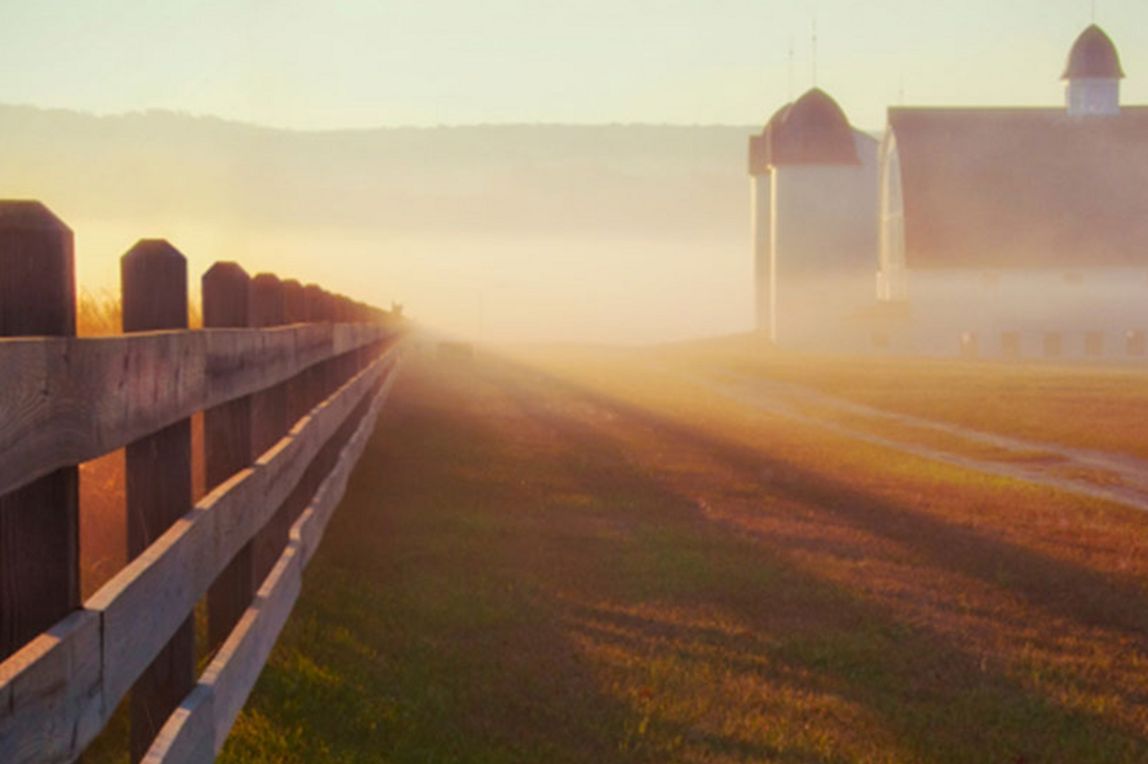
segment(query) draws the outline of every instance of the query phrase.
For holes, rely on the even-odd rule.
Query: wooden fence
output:
[[[250,278],[237,263],[216,263],[202,277],[203,330],[189,330],[186,261],[166,240],[141,240],[121,261],[124,336],[77,339],[72,232],[42,204],[22,201],[0,204],[0,553],[0,762],[75,761],[102,729],[125,697],[129,697],[133,761],[211,761],[220,749],[266,660],[300,590],[302,570],[312,556],[397,373],[398,316],[266,273]],[[80,601],[78,464],[124,447],[129,564],[85,601]],[[193,505],[191,416],[203,411],[203,461],[208,493]],[[209,664],[197,677],[194,612],[206,600]]]

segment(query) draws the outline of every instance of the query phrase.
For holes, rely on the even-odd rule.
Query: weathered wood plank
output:
[[[61,464],[32,476],[24,483],[0,490],[0,659],[6,657],[79,605],[79,549],[78,474],[76,466]],[[41,203],[29,201],[0,201],[0,336],[43,335],[72,336],[76,334],[73,235],[71,230]],[[7,384],[8,368],[3,366],[5,377],[0,390]]]
[[[303,324],[296,329],[296,358],[300,368],[312,367],[331,356],[335,349],[333,332],[331,326],[327,324]]]
[[[12,690],[11,681],[0,686],[0,724],[12,714]]]
[[[296,424],[289,435],[260,457],[254,468],[238,475],[226,485],[200,502],[199,506],[210,509],[214,507],[217,515],[216,527],[218,555],[227,558],[234,554],[245,537],[250,538],[266,521],[288,494],[319,450],[368,392],[372,386],[394,363],[393,353],[366,371]]]
[[[321,517],[329,517],[343,496],[347,482],[373,430],[378,411],[386,397],[384,392],[375,397],[351,439],[344,447],[335,466],[317,494],[316,499],[291,530],[289,545],[259,594],[268,603],[275,602],[275,607],[260,608],[260,622],[253,623],[249,634],[238,628],[232,637],[251,644],[247,651],[237,650],[230,655],[222,651],[203,676],[202,683],[214,687],[214,702],[216,753],[221,750],[229,731],[246,701],[274,646],[298,595],[302,570],[310,558],[304,547],[305,527]],[[314,536],[311,555],[317,546],[318,536]],[[293,567],[297,572],[287,574]],[[277,573],[283,577],[276,581]]]
[[[103,644],[104,694],[111,706],[118,702],[177,630],[182,627],[195,603],[212,580],[208,574],[214,567],[214,513],[198,506],[177,522],[154,544],[132,562],[88,601],[87,607],[102,614],[105,639]]]
[[[24,762],[64,762],[73,760],[102,727],[106,720],[101,687],[101,634],[99,614],[89,610],[81,610],[73,613],[33,640],[0,664],[0,687],[6,688],[7,714],[0,717],[0,761],[16,764]]]
[[[349,478],[373,432],[378,413],[385,402],[398,372],[397,363],[383,381],[350,439],[342,449],[335,465],[323,482],[310,505],[291,528],[288,545],[260,590],[257,598],[202,676],[197,687],[181,707],[181,713],[170,718],[146,761],[170,761],[165,757],[171,751],[194,750],[201,756],[206,720],[211,719],[215,754],[221,750],[230,729],[246,701],[284,625],[299,592],[302,570],[314,554],[327,520],[343,496]],[[172,761],[206,761],[211,759],[176,757]]]
[[[384,405],[399,374],[401,362],[396,362],[384,380],[360,426],[346,449],[350,456],[344,454],[320,487],[310,506],[296,527],[306,563],[310,561],[316,551],[335,508],[344,494],[349,477],[374,429],[379,412]]]
[[[0,367],[5,370],[4,385],[0,386],[0,494],[8,493],[57,469],[103,455],[203,409],[210,408],[279,383],[324,360],[383,336],[387,330],[377,326],[302,325],[267,329],[220,329],[148,332],[124,337],[84,338],[0,338]]]
[[[0,698],[7,697],[12,713],[0,715],[0,761],[21,761],[20,752],[35,751],[34,760],[65,761],[77,754],[94,738],[131,685],[183,621],[225,565],[257,531],[301,477],[309,461],[394,363],[397,353],[391,351],[317,407],[251,467],[217,487],[86,603],[87,609],[79,612],[86,629],[70,628],[71,616],[0,665]],[[48,735],[59,736],[57,743],[44,743]],[[75,665],[70,674],[57,667],[61,665]]]
[[[206,373],[208,388],[205,392],[209,406],[269,388],[288,379],[317,362],[368,343],[386,334],[386,330],[376,326],[311,325],[303,324],[256,329],[221,329],[201,330],[206,340]]]
[[[167,721],[144,760],[144,764],[209,764],[215,759],[214,736],[214,696],[210,687],[199,685],[189,695]]]
[[[302,580],[302,557],[296,544],[289,543],[259,591],[255,601],[204,673],[201,681],[213,689],[214,752],[218,753],[261,672],[301,590]]]
[[[223,568],[264,526],[301,477],[308,463],[382,372],[387,362],[383,360],[347,385],[258,459],[253,468],[243,471],[210,493],[143,554],[117,575],[88,601],[88,608],[104,612],[105,694],[110,699],[118,699],[168,637],[177,629]]]

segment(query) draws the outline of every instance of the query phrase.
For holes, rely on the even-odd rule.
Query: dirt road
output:
[[[859,440],[987,474],[1022,480],[1088,497],[1108,500],[1148,512],[1148,462],[1131,456],[1074,448],[1054,443],[993,434],[948,423],[871,407],[801,386],[754,377],[720,377],[692,375],[690,381],[734,401]]]

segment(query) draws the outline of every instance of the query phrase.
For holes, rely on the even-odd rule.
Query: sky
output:
[[[762,125],[777,109],[815,83],[834,95],[856,127],[880,131],[889,105],[1051,105],[1063,103],[1062,72],[1069,47],[1093,17],[1113,35],[1129,77],[1123,85],[1123,103],[1148,103],[1148,0],[771,0],[34,0],[0,0],[0,102],[114,115],[159,109],[295,130],[522,123],[603,124]],[[554,230],[540,240],[518,231],[487,241],[453,219],[415,240],[363,240],[344,230],[259,230],[208,217],[107,218],[99,194],[76,182],[76,194],[48,193],[51,178],[75,178],[74,156],[55,148],[25,164],[45,176],[21,186],[11,165],[0,165],[0,195],[41,197],[77,230],[78,273],[84,287],[111,288],[118,279],[118,256],[140,235],[164,235],[188,253],[193,271],[216,259],[240,259],[250,267],[315,281],[378,304],[397,299],[426,321],[484,336],[642,342],[744,330],[752,323],[752,272],[748,217],[717,242],[676,241],[654,229],[640,241],[612,239],[591,230],[582,239]],[[730,167],[731,209],[748,210],[741,135]],[[553,182],[540,192],[559,202],[570,184]],[[246,170],[240,166],[220,170],[222,179]],[[505,182],[498,172],[480,182]],[[233,193],[224,186],[206,196]]]
[[[82,110],[101,114],[166,109],[295,129],[487,123],[592,123],[759,124],[790,97],[816,82],[837,98],[856,126],[875,129],[882,127],[885,107],[897,104],[1050,104],[1062,101],[1061,69],[1071,41],[1091,21],[1091,0],[333,0],[0,0],[0,102]],[[1148,1],[1095,0],[1096,19],[1115,38],[1128,73],[1124,102],[1148,102]],[[817,56],[812,55],[814,18],[817,30]]]

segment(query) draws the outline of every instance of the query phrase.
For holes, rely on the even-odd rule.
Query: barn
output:
[[[815,191],[807,181],[800,196],[782,186],[773,188],[771,229],[773,278],[764,280],[778,295],[767,301],[774,311],[784,309],[789,295],[784,277],[787,262],[796,259],[831,283],[839,285],[838,270],[819,263],[836,258],[855,263],[862,236],[845,243],[829,239],[870,209],[875,219],[873,243],[866,261],[868,307],[841,298],[819,316],[802,317],[818,324],[820,333],[789,331],[784,318],[757,324],[779,344],[808,349],[847,348],[877,352],[1004,357],[1131,359],[1145,356],[1148,327],[1148,107],[1120,104],[1120,83],[1124,76],[1117,49],[1105,32],[1093,24],[1072,45],[1064,71],[1065,105],[1045,108],[892,108],[870,175],[839,195],[840,179],[826,177]],[[784,236],[787,209],[800,206],[815,244],[798,246]],[[875,195],[873,204],[859,191],[867,182]],[[838,200],[819,205],[810,200],[818,194]],[[760,192],[755,187],[755,218],[759,218]],[[861,161],[861,175],[870,173],[870,164]],[[833,257],[818,250],[838,246]]]

